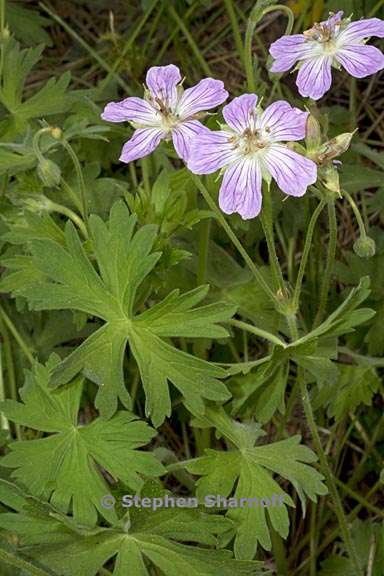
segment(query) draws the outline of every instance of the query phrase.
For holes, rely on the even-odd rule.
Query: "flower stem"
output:
[[[264,191],[263,198],[263,210],[261,214],[261,221],[267,244],[272,275],[275,292],[280,291],[281,296],[286,296],[285,282],[278,259],[275,246],[273,226],[272,215],[272,206],[271,201],[270,186],[268,185]]]
[[[237,18],[235,11],[234,6],[233,0],[224,0],[224,2],[231,24],[234,39],[237,50],[241,61],[244,62],[244,48]]]
[[[314,325],[316,327],[321,323],[326,309],[331,278],[333,270],[336,251],[337,235],[337,225],[335,203],[332,199],[328,203],[329,234],[329,240],[327,256],[327,261],[320,293],[320,304],[315,318]]]
[[[293,309],[297,310],[299,306],[299,302],[304,275],[310,249],[312,241],[314,229],[318,218],[324,207],[326,203],[323,199],[318,205],[312,215],[308,226],[303,252],[301,258],[298,274],[294,291],[293,300]]]
[[[197,187],[202,194],[210,209],[214,212],[215,216],[238,251],[254,276],[259,285],[268,296],[275,304],[278,307],[280,303],[277,297],[271,289],[260,271],[256,267],[252,260],[233,231],[223,215],[210,195],[207,189],[199,177],[195,175],[191,175]]]
[[[18,331],[16,327],[5,311],[0,304],[0,314],[2,318],[5,325],[16,341],[31,365],[33,365],[35,361],[33,355],[30,350],[28,346],[24,341]]]
[[[287,6],[280,4],[263,8],[261,7],[259,2],[256,3],[250,14],[247,25],[244,46],[244,59],[248,90],[255,93],[256,87],[253,68],[252,45],[253,36],[257,23],[268,13],[275,11],[282,11],[288,16],[288,21],[285,33],[287,36],[291,33],[294,23],[294,15],[291,9]]]
[[[78,179],[79,184],[80,194],[82,205],[82,215],[83,219],[88,227],[88,205],[87,192],[81,165],[77,156],[70,143],[66,139],[59,140],[59,141],[68,153],[72,160]]]
[[[0,0],[0,87],[2,84],[2,79],[4,64],[5,42],[6,41],[5,32],[6,28],[5,23],[5,0]]]
[[[201,226],[199,242],[199,256],[197,276],[197,286],[205,283],[208,255],[209,244],[210,230],[211,221],[208,219],[201,221]]]
[[[11,344],[9,336],[7,327],[0,314],[0,333],[2,338],[7,374],[7,378],[9,383],[9,387],[8,392],[11,399],[16,400],[18,395],[17,386],[14,363]],[[21,441],[22,437],[20,424],[15,422],[14,427],[16,434],[17,439]]]
[[[384,4],[384,0],[378,0],[377,2],[370,12],[369,12],[367,17],[369,18],[373,17]]]
[[[236,319],[232,319],[225,322],[230,325],[238,328],[242,330],[247,331],[255,335],[265,339],[281,347],[285,348],[287,347],[286,343],[276,336],[264,330],[252,325]]]
[[[327,460],[326,455],[323,449],[315,420],[307,387],[304,378],[304,371],[299,367],[297,377],[300,384],[300,388],[306,419],[312,435],[313,440],[320,463],[321,469],[324,475],[335,507],[335,511],[340,527],[345,546],[356,571],[356,576],[363,576],[363,574],[357,554],[351,537],[342,503],[338,492],[333,474]]]
[[[354,213],[357,222],[359,227],[360,235],[363,239],[367,237],[367,235],[364,222],[359,210],[359,209],[351,195],[346,191],[342,189],[342,195],[346,198],[350,205]]]
[[[53,211],[64,215],[73,221],[76,226],[77,226],[86,240],[88,237],[88,233],[83,221],[77,214],[67,207],[52,201],[48,200],[47,205],[48,209]]]
[[[30,562],[23,559],[19,557],[12,553],[0,548],[0,560],[6,564],[13,566],[32,576],[50,576],[50,574],[44,570],[31,564]]]
[[[3,349],[1,341],[0,344],[0,402],[3,402],[6,398],[6,397],[3,374]],[[9,431],[10,427],[9,422],[7,418],[4,413],[1,410],[0,417],[1,430],[5,430]]]

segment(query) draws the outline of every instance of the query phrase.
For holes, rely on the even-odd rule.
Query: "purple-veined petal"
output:
[[[246,128],[250,128],[254,129],[256,121],[256,108],[258,97],[254,94],[244,94],[235,98],[223,108],[223,115],[226,122],[232,129],[241,134]]]
[[[316,44],[306,39],[302,33],[289,36],[283,36],[271,44],[269,51],[275,60],[270,70],[277,73],[286,71],[293,67],[295,63],[299,60],[310,57],[312,51],[315,45]]]
[[[305,194],[308,186],[315,183],[317,179],[317,168],[315,163],[285,146],[273,143],[264,157],[265,164],[272,177],[276,182],[280,189],[286,194],[299,197]]]
[[[260,166],[256,159],[240,159],[229,166],[225,172],[219,194],[219,205],[222,211],[227,214],[231,214],[235,212],[239,213],[243,219],[250,219],[255,217],[260,213],[262,202],[262,196],[261,192],[262,178]]]
[[[331,70],[331,56],[317,56],[319,57],[312,58],[303,62],[299,70],[296,82],[299,92],[302,96],[309,97],[315,100],[319,99],[329,90],[332,81]]]
[[[225,131],[211,131],[207,129],[202,132],[192,140],[190,148],[190,156],[188,162],[188,167],[194,174],[210,174],[220,169],[239,158],[239,154],[234,145],[233,138],[236,137],[233,133]]]
[[[300,140],[305,137],[306,127],[306,121],[308,116],[308,112],[304,112],[291,106],[287,101],[277,101],[269,106],[263,113],[257,123],[257,128],[261,128],[265,130],[269,133],[269,139],[272,141],[287,141]]]
[[[136,130],[130,140],[124,144],[119,160],[125,163],[128,163],[134,160],[147,156],[158,146],[160,142],[166,135],[165,131],[155,128],[141,128]]]
[[[179,84],[181,80],[181,75],[178,67],[172,64],[165,66],[156,66],[149,69],[146,76],[146,83],[154,99],[158,99],[168,107],[172,108],[176,105],[177,99],[177,84]]]
[[[384,56],[382,52],[373,46],[361,45],[363,44],[345,46],[337,52],[335,56],[337,61],[346,69],[348,73],[357,78],[362,78],[375,73],[384,68]]]
[[[184,161],[188,161],[190,154],[190,149],[193,138],[205,131],[209,132],[209,130],[197,120],[187,120],[189,121],[180,122],[172,131],[172,137],[174,146],[177,153],[179,157],[183,159]]]
[[[160,117],[157,111],[148,102],[143,99],[135,97],[129,97],[119,102],[111,102],[106,105],[101,116],[102,119],[112,122],[118,122],[131,121],[138,124],[150,126],[159,125]]]
[[[377,18],[371,18],[369,19],[364,19],[352,22],[347,25],[344,30],[341,31],[337,39],[337,43],[341,48],[341,44],[354,44],[362,40],[373,36],[383,38],[384,36],[384,20]]]
[[[187,118],[199,112],[211,109],[223,103],[228,97],[228,93],[225,89],[222,81],[210,78],[205,78],[193,87],[186,89],[182,95],[177,105],[176,111],[180,116],[182,118]]]

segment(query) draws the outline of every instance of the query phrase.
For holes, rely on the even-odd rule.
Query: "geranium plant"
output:
[[[183,570],[194,576],[245,574],[381,576],[384,563],[383,520],[379,491],[382,482],[383,332],[382,254],[383,160],[380,153],[383,52],[366,40],[384,37],[384,22],[378,15],[383,3],[367,3],[367,14],[346,16],[331,3],[257,1],[253,7],[230,0],[206,7],[196,2],[155,2],[128,8],[123,2],[110,17],[110,33],[102,39],[111,50],[90,46],[69,21],[42,3],[37,12],[12,3],[0,3],[1,200],[2,300],[0,311],[2,443],[0,491],[0,574],[16,576],[178,576]],[[49,80],[36,89],[31,73],[33,66],[45,67],[39,39],[59,58],[45,28],[54,21],[87,53],[82,75]],[[194,11],[211,26],[218,14],[225,14],[226,43],[237,52],[232,78],[206,50],[220,43],[220,32],[207,45],[189,21]],[[139,16],[126,41],[116,30],[126,25],[120,11]],[[171,19],[176,28],[165,41],[161,28]],[[101,12],[114,8],[101,0]],[[282,73],[298,70],[296,80]]]

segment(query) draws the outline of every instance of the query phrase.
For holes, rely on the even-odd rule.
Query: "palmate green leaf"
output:
[[[370,406],[374,395],[379,389],[381,381],[375,369],[368,365],[340,365],[339,372],[339,377],[337,383],[337,394],[331,393],[334,388],[333,383],[328,383],[326,387],[320,391],[314,403],[315,405],[328,405],[328,415],[335,418],[337,422],[350,411],[354,412],[357,407],[362,404]]]
[[[371,188],[376,188],[382,186],[383,180],[383,172],[379,170],[370,168],[361,164],[344,164],[342,168],[341,177],[341,183],[343,188],[352,194],[358,192]]]
[[[4,106],[10,111],[21,104],[24,85],[28,75],[33,67],[40,59],[44,46],[41,45],[34,48],[24,49],[20,49],[19,44],[10,38],[6,45],[3,70],[3,82],[0,93],[0,99]]]
[[[325,336],[330,336],[334,337],[346,334],[353,331],[355,327],[365,322],[370,319],[375,315],[375,311],[369,308],[359,308],[360,304],[366,300],[370,293],[370,279],[367,275],[360,279],[358,286],[352,288],[341,305],[336,310],[331,313],[325,321],[313,330],[303,337],[297,340],[287,348],[294,351],[304,344]]]
[[[370,574],[370,576],[382,576],[384,563],[384,523],[375,523],[370,520],[361,521],[357,519],[352,523],[351,534],[356,552],[365,574]],[[321,568],[319,572],[319,576],[358,576],[355,568],[350,558],[343,556],[330,555],[326,560],[321,563]]]
[[[30,8],[26,9],[18,3],[8,1],[5,6],[5,19],[14,35],[25,44],[29,45],[43,43],[50,46],[52,45],[52,41],[49,35],[44,29],[50,23],[49,19],[44,17],[37,11]]]
[[[21,49],[18,43],[11,39],[5,44],[5,51],[3,71],[3,82],[0,91],[0,101],[11,114],[17,125],[33,118],[66,112],[73,102],[72,93],[66,91],[70,81],[70,73],[65,73],[58,80],[52,78],[38,91],[27,100],[23,100],[23,91],[26,80],[31,70],[41,57],[43,49],[43,45],[27,49]]]
[[[372,291],[370,295],[370,301],[376,311],[376,315],[372,320],[366,337],[369,353],[373,355],[382,355],[384,352],[384,308],[383,304],[384,268],[384,254],[380,253],[369,259],[363,259],[351,252],[344,255],[343,262],[337,262],[335,270],[338,279],[346,285],[355,284],[362,275],[369,275],[372,287]]]
[[[285,411],[285,391],[287,383],[289,368],[288,356],[277,346],[267,360],[267,361],[253,369],[250,373],[238,375],[231,379],[228,384],[233,395],[231,410],[233,416],[238,415],[247,418],[254,418],[262,424],[269,421],[277,409],[282,415]]]
[[[208,495],[234,496],[238,501],[242,498],[257,498],[260,505],[230,508],[227,513],[227,517],[231,518],[237,526],[234,548],[236,558],[249,560],[254,557],[259,542],[264,549],[271,549],[271,542],[266,515],[274,528],[284,539],[288,536],[289,522],[287,506],[294,506],[293,500],[272,477],[273,472],[291,482],[298,493],[304,509],[306,496],[315,502],[318,495],[327,494],[327,489],[322,481],[323,477],[315,469],[308,465],[317,459],[315,454],[307,447],[300,444],[300,435],[271,444],[254,446],[256,439],[264,433],[255,425],[236,422],[230,419],[223,409],[219,410],[208,409],[201,422],[203,426],[213,426],[234,445],[234,449],[226,452],[206,449],[206,455],[187,465],[187,470],[202,477],[197,482],[197,495],[202,498]],[[267,497],[271,504],[265,507],[259,502]],[[282,505],[279,505],[279,496],[282,496]]]
[[[83,527],[77,527],[70,518],[66,518],[49,506],[45,507],[37,502],[31,507],[31,499],[22,495],[17,488],[0,484],[0,500],[18,512],[0,513],[0,527],[18,536],[20,543],[19,554],[32,559],[56,574],[62,576],[96,576],[102,566],[114,559],[113,576],[151,576],[150,566],[155,566],[168,576],[178,576],[185,571],[192,576],[253,576],[270,574],[260,562],[234,560],[230,551],[220,551],[206,547],[216,545],[218,536],[233,528],[232,522],[222,516],[206,513],[199,509],[177,509],[167,508],[155,511],[141,508],[108,528],[96,527],[90,530]]]
[[[124,202],[117,202],[112,208],[108,226],[97,216],[90,217],[90,230],[98,271],[93,266],[72,224],[68,222],[65,232],[65,246],[52,239],[31,240],[33,278],[24,288],[16,275],[20,273],[12,262],[14,271],[4,278],[5,289],[26,297],[33,309],[42,310],[64,309],[77,310],[102,319],[105,323],[58,365],[52,373],[52,385],[57,386],[68,383],[80,371],[100,386],[95,404],[104,417],[109,417],[116,411],[118,398],[129,408],[130,398],[124,384],[123,363],[127,343],[137,361],[146,395],[146,413],[157,427],[171,411],[168,381],[172,382],[181,393],[186,404],[192,411],[201,413],[204,409],[203,398],[222,402],[230,397],[229,392],[219,380],[227,375],[225,370],[175,348],[168,339],[173,337],[222,338],[228,335],[227,331],[217,324],[233,316],[235,306],[219,303],[197,306],[206,296],[209,287],[202,286],[182,295],[176,289],[161,302],[137,315],[135,305],[138,289],[158,261],[160,254],[151,252],[157,233],[157,226],[147,225],[135,232],[136,217],[129,214]],[[25,259],[21,270],[26,271]]]
[[[78,414],[83,382],[79,378],[67,387],[54,391],[48,386],[49,372],[56,366],[59,359],[52,357],[46,367],[36,364],[32,372],[28,373],[25,385],[20,392],[23,403],[7,400],[1,404],[3,413],[12,421],[49,434],[48,437],[25,441],[17,441],[10,444],[10,451],[0,462],[2,466],[14,469],[12,476],[28,488],[33,495],[50,500],[57,508],[65,513],[71,509],[76,521],[88,525],[96,524],[98,510],[104,517],[114,520],[115,512],[101,507],[101,497],[110,491],[99,469],[103,468],[113,477],[120,480],[135,490],[139,490],[143,484],[142,475],[155,476],[163,473],[163,467],[151,453],[137,451],[138,448],[148,443],[156,433],[145,423],[137,420],[136,416],[128,412],[119,412],[108,421],[98,418],[86,425],[78,424]]]

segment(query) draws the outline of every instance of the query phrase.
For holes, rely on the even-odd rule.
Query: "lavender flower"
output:
[[[122,101],[107,104],[101,116],[105,120],[113,122],[120,122],[129,121],[136,129],[132,137],[124,146],[120,157],[121,161],[127,163],[150,154],[159,144],[163,140],[172,138],[177,154],[184,160],[188,160],[191,138],[207,130],[198,120],[202,111],[208,110],[224,102],[228,98],[228,93],[224,88],[224,82],[210,78],[203,79],[196,86],[184,90],[181,86],[181,76],[178,67],[172,64],[167,66],[153,67],[148,70],[146,77],[147,88],[143,98],[129,97]]]
[[[236,98],[222,109],[227,126],[221,131],[206,131],[192,141],[190,158],[187,167],[196,174],[209,174],[225,167],[225,171],[219,195],[219,205],[223,212],[230,214],[237,212],[246,220],[258,215],[261,209],[262,199],[261,191],[263,178],[269,182],[272,177],[284,193],[294,196],[302,196],[309,185],[317,180],[317,171],[315,163],[289,148],[280,142],[300,140],[304,138],[308,113],[292,107],[286,101],[279,101],[272,104],[263,112],[257,108],[257,96],[253,94],[245,94]]]
[[[371,75],[384,68],[384,56],[382,52],[373,46],[366,45],[365,40],[370,36],[384,37],[384,21],[377,18],[364,19],[353,22],[348,19],[343,19],[343,12],[339,11],[335,14],[330,13],[328,20],[316,24],[309,30],[301,34],[281,37],[271,45],[270,52],[275,60],[271,68],[271,72],[283,72],[288,70],[298,62],[299,71],[296,84],[301,95],[310,97],[314,100],[321,98],[330,88],[332,79],[331,67],[343,68],[354,77],[361,78]]]

